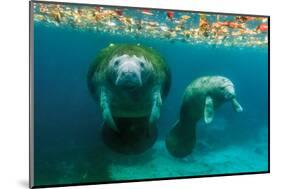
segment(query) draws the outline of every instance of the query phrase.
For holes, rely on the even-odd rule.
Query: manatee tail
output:
[[[178,120],[173,127],[166,138],[165,143],[166,141],[166,147],[170,154],[178,158],[182,158],[190,154],[191,154],[196,142],[196,123],[192,123],[184,124],[182,123]]]

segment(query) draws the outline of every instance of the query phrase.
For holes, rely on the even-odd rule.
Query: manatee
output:
[[[123,44],[111,44],[99,52],[94,62],[90,65],[87,78],[89,91],[95,99],[99,102],[104,122],[103,133],[105,142],[112,144],[111,147],[118,143],[126,145],[132,145],[133,138],[139,135],[145,137],[145,135],[152,135],[150,139],[155,138],[156,134],[155,127],[160,115],[160,109],[163,101],[168,94],[171,81],[171,76],[169,68],[162,57],[153,49],[141,45]],[[122,142],[120,138],[128,138]],[[141,120],[141,125],[137,122]],[[127,144],[129,140],[131,144]],[[135,140],[135,143],[140,142]]]
[[[205,123],[207,124],[211,123],[214,118],[214,114],[216,109],[226,102],[231,102],[233,109],[237,112],[242,112],[243,110],[242,106],[237,102],[234,86],[232,82],[228,78],[220,76],[204,76],[196,79],[189,84],[185,90],[180,110],[180,114],[179,119],[175,124],[167,136],[165,141],[167,149],[173,156],[181,158],[191,154],[192,151],[196,142],[196,125],[199,120],[203,117]]]

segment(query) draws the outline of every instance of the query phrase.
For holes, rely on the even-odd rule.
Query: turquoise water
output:
[[[125,180],[152,179],[185,176],[193,176],[268,171],[268,166],[268,55],[267,46],[232,46],[187,43],[187,41],[162,39],[154,37],[125,35],[79,29],[68,26],[58,26],[41,22],[34,22],[34,59],[35,141],[35,185],[42,185],[107,182]],[[156,143],[143,154],[135,155],[127,155],[115,153],[102,143],[101,132],[102,119],[98,103],[91,96],[87,87],[87,74],[89,66],[99,51],[111,43],[120,43],[139,44],[152,47],[162,55],[170,67],[172,75],[172,85],[168,96],[163,105],[158,126],[158,137]],[[194,79],[205,75],[222,75],[231,79],[235,85],[238,100],[245,110],[241,113],[235,113],[229,104],[223,105],[216,113],[214,121],[209,125],[200,122],[197,127],[197,143],[193,153],[185,158],[179,159],[172,157],[166,149],[164,139],[178,118],[183,93],[186,86]]]

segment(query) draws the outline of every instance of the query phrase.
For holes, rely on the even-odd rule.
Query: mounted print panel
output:
[[[269,173],[269,16],[263,16],[172,10],[126,7],[31,1],[30,6],[30,84],[31,88],[30,99],[31,104],[30,139],[30,171],[31,187],[60,186],[169,179],[211,176],[262,173]]]

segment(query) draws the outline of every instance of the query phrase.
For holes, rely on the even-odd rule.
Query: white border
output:
[[[19,0],[15,1],[7,0],[1,2],[0,21],[1,26],[0,31],[0,140],[0,147],[1,151],[0,160],[0,176],[1,180],[0,185],[1,188],[11,188],[15,189],[28,187],[28,130],[29,126],[28,115],[29,84],[28,77],[29,71],[28,52],[28,41],[29,32],[28,23],[29,19],[28,12],[28,0]],[[280,187],[281,169],[281,152],[280,148],[281,142],[281,123],[280,118],[281,96],[281,86],[280,88],[281,76],[280,48],[281,40],[281,19],[280,2],[277,0],[90,0],[76,0],[80,3],[107,4],[140,7],[153,7],[169,9],[197,10],[202,11],[240,13],[267,15],[271,15],[271,125],[271,174],[263,175],[234,176],[224,177],[199,178],[193,179],[163,181],[143,182],[119,184],[97,185],[93,186],[67,187],[68,188],[125,189],[153,189],[157,188],[166,189],[177,188],[181,189],[213,188],[218,189],[257,188],[255,189],[274,188]]]

